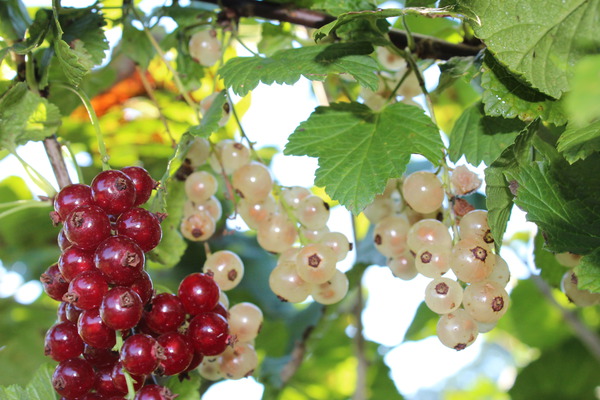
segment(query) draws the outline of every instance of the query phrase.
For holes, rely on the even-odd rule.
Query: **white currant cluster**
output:
[[[579,265],[582,256],[568,252],[555,254],[555,258],[560,264],[569,269],[563,276],[561,282],[561,290],[574,305],[581,307],[585,307],[600,304],[600,293],[593,293],[578,288],[578,278],[574,270],[575,267]]]
[[[425,301],[428,307],[440,316],[437,328],[438,338],[446,346],[460,351],[473,343],[479,332],[486,332],[493,328],[500,317],[505,313],[509,303],[509,297],[504,288],[509,281],[510,275],[506,262],[494,252],[494,243],[487,221],[487,212],[483,210],[472,210],[462,217],[458,226],[457,236],[453,239],[448,226],[438,219],[442,216],[445,193],[444,186],[434,173],[419,171],[408,175],[403,181],[391,180],[386,189],[364,212],[368,219],[374,224],[374,243],[378,251],[388,258],[387,265],[395,276],[407,281],[419,274],[432,279],[425,290]],[[465,167],[455,169],[451,181],[455,195],[462,195],[477,189],[481,181]],[[444,276],[450,269],[458,280]]]

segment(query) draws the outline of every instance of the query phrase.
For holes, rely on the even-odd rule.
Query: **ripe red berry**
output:
[[[68,320],[73,323],[77,324],[79,316],[83,310],[78,308],[74,305],[69,303],[63,303],[67,306],[65,306],[65,311],[67,319]]]
[[[147,304],[151,300],[154,293],[153,283],[151,277],[146,271],[142,271],[138,279],[131,284],[130,288],[136,292],[140,297],[143,304]]]
[[[70,282],[68,291],[63,297],[63,301],[70,303],[81,309],[86,310],[97,308],[99,307],[105,294],[108,292],[109,288],[104,275],[105,274],[97,270],[83,272],[78,275]]]
[[[135,395],[134,400],[171,400],[175,399],[178,395],[173,395],[171,391],[167,388],[154,384],[150,384],[152,385],[147,385],[140,389]]]
[[[77,357],[84,351],[84,344],[77,332],[77,326],[73,323],[68,321],[55,324],[47,331],[45,338],[45,355],[49,356],[56,361],[62,361],[71,358]]]
[[[143,251],[136,245],[134,241],[127,237],[118,235],[109,237],[98,246],[93,256],[94,264],[106,277],[107,282],[111,284],[118,285],[129,286],[139,277],[144,266],[145,258]]]
[[[192,315],[195,315],[204,312],[211,311],[217,304],[219,299],[220,291],[218,286],[210,276],[200,273],[194,273],[187,276],[182,280],[178,289],[178,296],[182,303],[186,312]]]
[[[93,199],[95,203],[109,214],[120,214],[128,210],[133,207],[136,200],[135,186],[132,180],[123,172],[116,170],[108,170],[100,173],[94,178],[90,186]]]
[[[68,304],[64,302],[60,302],[58,307],[57,310],[57,322],[64,322],[69,321],[68,317],[67,316],[66,308]]]
[[[112,329],[119,330],[131,329],[137,325],[141,318],[143,305],[139,295],[134,291],[129,288],[118,286],[110,290],[104,297],[100,306],[100,314],[104,323]]]
[[[113,396],[123,396],[127,394],[127,390],[120,390],[116,388],[112,375],[113,370],[118,361],[117,361],[107,366],[97,368],[96,375],[96,379],[95,390],[102,395],[106,397]]]
[[[86,250],[93,250],[104,240],[111,235],[111,228],[108,216],[101,208],[93,205],[84,205],[73,210],[66,218],[64,224],[64,228],[67,239],[76,246]]]
[[[200,313],[192,319],[188,328],[188,336],[194,345],[196,351],[205,356],[211,356],[221,354],[227,347],[230,342],[230,336],[228,332],[228,322],[220,315],[212,312]]]
[[[96,270],[93,259],[93,252],[81,249],[75,246],[71,246],[62,253],[58,261],[58,265],[62,275],[68,282],[72,281],[76,276],[85,271]]]
[[[161,334],[176,331],[185,320],[185,311],[181,302],[177,296],[167,293],[162,293],[155,296],[154,297],[145,309],[143,318],[148,328],[157,333]]]
[[[153,180],[147,171],[144,168],[133,166],[121,168],[121,171],[127,175],[133,182],[135,187],[136,194],[136,198],[134,206],[138,206],[144,204],[150,197],[153,189],[155,189],[157,185],[157,182]]]
[[[159,362],[164,358],[164,349],[154,338],[148,335],[140,334],[134,334],[125,340],[120,352],[120,360],[127,371],[132,374],[139,375],[146,375],[150,374],[159,366]]]
[[[164,350],[164,355],[157,370],[158,374],[168,376],[178,374],[186,370],[192,361],[195,350],[193,345],[187,337],[177,332],[170,332],[160,336],[157,340]]]
[[[64,278],[60,272],[57,264],[53,264],[41,275],[40,280],[45,291],[49,297],[53,299],[58,301],[62,301],[62,297],[68,291],[69,284]]]
[[[77,323],[78,332],[83,341],[87,344],[94,347],[104,349],[110,349],[116,345],[116,334],[115,330],[107,326],[101,319],[98,309],[93,309],[91,310],[86,310],[82,312]]]
[[[221,302],[218,302],[216,306],[210,311],[213,312],[214,312],[222,316],[227,320],[229,319],[229,312]]]
[[[91,189],[88,185],[80,184],[72,184],[64,187],[60,191],[56,196],[54,200],[54,210],[59,216],[61,221],[64,221],[68,215],[77,207],[85,205],[93,205],[94,203],[92,198]]]
[[[182,372],[184,373],[189,372],[197,368],[203,360],[203,356],[200,352],[194,351],[192,360],[187,368]]]
[[[67,398],[74,398],[86,394],[94,386],[95,380],[95,374],[91,365],[85,360],[78,358],[72,358],[59,363],[54,372],[52,379],[52,385],[58,394]]]
[[[111,372],[111,375],[115,388],[120,391],[127,393],[127,386],[125,377],[123,371],[124,368],[122,362],[118,361],[114,366]],[[131,375],[133,382],[134,389],[137,391],[142,387],[145,381],[145,376],[132,374]]]
[[[72,246],[72,243],[67,239],[65,234],[64,229],[61,228],[57,237],[57,240],[60,250],[63,251]]]
[[[98,348],[85,344],[83,352],[83,356],[90,364],[96,368],[111,366],[118,361],[119,357],[119,353],[109,348],[103,348],[105,349]]]
[[[144,252],[148,252],[158,245],[162,236],[162,232],[159,219],[156,215],[142,208],[133,208],[121,214],[117,222],[117,231],[119,235],[123,235],[133,239]]]

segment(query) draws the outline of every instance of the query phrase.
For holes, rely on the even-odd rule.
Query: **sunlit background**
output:
[[[479,385],[494,385],[502,391],[511,388],[516,374],[517,362],[506,347],[486,340],[486,335],[481,335],[473,345],[460,352],[445,348],[435,337],[403,343],[403,338],[423,297],[424,289],[430,279],[420,276],[408,282],[394,278],[389,269],[371,265],[363,276],[363,284],[368,293],[368,300],[362,316],[365,337],[381,345],[380,350],[390,368],[393,379],[399,391],[409,399],[438,399],[444,390],[464,390]],[[258,147],[274,146],[281,150],[287,142],[287,138],[302,121],[306,120],[318,103],[312,91],[312,83],[303,78],[294,86],[259,86],[252,93],[252,103],[242,120],[245,131]],[[312,186],[317,165],[316,160],[305,157],[289,157],[279,153],[272,159],[272,171],[277,181],[283,185]],[[34,302],[43,292],[39,280],[25,281],[20,273],[25,265],[10,265],[10,271],[0,265],[0,297],[13,297],[18,303],[27,304]],[[238,398],[243,393],[244,400],[260,399],[263,391],[262,385],[251,378],[238,381],[223,381],[212,386],[203,398],[209,400]],[[525,278],[530,274],[528,255],[532,253],[532,243],[512,239],[509,246],[503,247],[501,255],[509,264],[513,280]],[[32,143],[18,148],[18,153],[38,171],[52,171],[40,143]],[[27,177],[18,161],[10,155],[0,162],[0,180],[10,175],[17,175],[26,180],[34,194],[42,193]],[[333,230],[344,232],[349,237],[353,237],[351,218],[346,210],[339,206],[334,208],[328,225]],[[519,232],[532,232],[536,227],[525,221],[523,213],[515,209],[505,237],[510,239]],[[430,90],[436,86],[440,70],[434,65],[424,73]],[[112,49],[120,38],[120,28],[114,28],[106,32]],[[77,153],[76,161],[83,166],[91,164],[91,154]],[[63,6],[85,7],[94,1],[62,1]],[[51,7],[51,1],[28,0],[24,2],[29,6]],[[139,5],[142,9],[149,10],[160,3],[156,0],[146,0]],[[248,229],[240,219],[228,222],[231,229]],[[351,253],[343,263],[343,271],[351,267],[355,255]],[[173,28],[168,19],[162,18],[166,30]],[[249,54],[240,46],[237,50],[239,55]],[[46,177],[57,187],[54,177],[49,173]],[[476,169],[482,177],[483,165]],[[71,167],[73,181],[78,178]],[[423,99],[415,98],[418,103],[423,104]]]

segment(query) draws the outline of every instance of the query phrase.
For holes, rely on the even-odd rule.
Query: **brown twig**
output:
[[[215,4],[233,11],[237,17],[257,17],[287,22],[311,28],[319,28],[337,19],[330,15],[312,10],[296,8],[295,5],[253,0],[194,0]],[[451,43],[434,37],[412,33],[415,43],[415,52],[420,59],[437,59],[446,60],[456,56],[472,56],[477,54],[484,46],[458,43]],[[395,46],[404,50],[409,44],[408,34],[403,31],[392,29],[389,33],[390,39]]]
[[[55,134],[43,140],[44,147],[50,161],[52,169],[57,180],[60,189],[72,183],[68,174],[61,147],[60,143],[57,140]]]

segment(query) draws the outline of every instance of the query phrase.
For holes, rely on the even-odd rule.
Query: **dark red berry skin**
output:
[[[142,301],[137,293],[129,288],[118,286],[111,289],[104,297],[100,306],[100,315],[105,324],[111,328],[117,330],[121,330],[130,329],[136,326],[140,320],[142,315],[143,307]]]
[[[218,303],[211,311],[216,313],[222,316],[227,320],[229,319],[229,312],[221,302],[218,302]]]
[[[94,178],[90,186],[93,200],[97,205],[106,211],[106,213],[118,215],[128,210],[133,207],[136,199],[135,185],[131,179],[127,175],[120,171],[116,170],[108,170],[100,173]]]
[[[93,252],[81,249],[75,246],[71,246],[62,253],[58,262],[59,269],[64,278],[69,282],[70,282],[79,274],[85,271],[95,270],[96,269],[93,258]]]
[[[48,296],[53,299],[58,301],[62,301],[62,297],[68,291],[69,284],[59,271],[58,264],[53,264],[41,275],[40,280],[45,291]]]
[[[113,380],[114,385],[117,390],[127,393],[127,389],[126,380],[123,371],[123,364],[119,360],[114,366],[111,372],[111,376]],[[135,390],[138,391],[143,385],[145,381],[145,376],[131,374],[131,378],[133,379],[133,385]]]
[[[141,208],[133,208],[121,214],[117,222],[117,231],[119,235],[123,235],[133,239],[144,252],[148,252],[156,247],[159,243],[162,236],[162,232],[159,219],[153,213]]]
[[[65,309],[67,320],[76,324],[78,320],[79,316],[83,310],[82,310],[78,308],[72,304],[68,303],[65,303],[66,305]]]
[[[103,272],[107,279],[108,283],[115,285],[129,286],[139,277],[144,266],[145,258],[144,253],[134,241],[127,237],[118,235],[109,237],[99,245],[94,253],[93,259],[96,267]]]
[[[227,320],[220,315],[212,312],[200,313],[192,319],[188,328],[188,337],[192,342],[197,352],[205,356],[212,356],[220,354],[226,349],[230,341],[229,329]]]
[[[85,344],[83,352],[83,356],[93,367],[97,368],[111,366],[118,361],[119,357],[119,353],[108,348],[102,349],[98,348]]]
[[[154,293],[153,284],[152,280],[150,276],[146,271],[142,271],[138,279],[129,287],[133,290],[139,295],[141,299],[143,304],[147,304],[151,300]]]
[[[77,326],[73,323],[68,321],[55,324],[47,331],[45,338],[45,355],[49,356],[53,359],[58,362],[72,358],[78,357],[84,351],[84,344],[77,332]]]
[[[114,381],[112,377],[112,372],[114,368],[118,363],[118,361],[113,363],[108,366],[103,367],[99,367],[96,372],[96,381],[95,388],[98,393],[106,397],[123,395],[127,394],[127,390],[120,390],[115,387]]]
[[[145,309],[143,317],[148,328],[157,333],[162,334],[175,331],[181,326],[185,319],[185,311],[181,302],[177,296],[167,293],[162,293],[157,295],[152,299],[150,304]]]
[[[192,361],[191,361],[189,366],[183,371],[184,373],[189,372],[197,368],[203,360],[203,355],[196,351],[194,351],[193,354]]]
[[[83,359],[77,358],[72,358],[59,363],[54,372],[52,379],[52,383],[54,388],[58,394],[67,398],[75,398],[84,395],[93,388],[95,381],[95,374],[91,365]]]
[[[186,312],[192,315],[213,310],[218,303],[220,292],[218,285],[214,282],[213,278],[205,274],[199,273],[194,273],[189,275],[182,280],[178,289],[178,296],[182,303]]]
[[[61,228],[58,235],[57,239],[58,245],[61,251],[65,251],[68,248],[72,246],[72,244],[66,237],[64,230]]]
[[[66,237],[72,244],[85,250],[93,250],[104,240],[110,236],[111,232],[111,228],[108,216],[100,207],[93,205],[84,205],[73,210],[67,217],[64,223],[64,228]]]
[[[109,291],[109,286],[103,273],[97,270],[85,271],[76,276],[70,283],[68,292],[63,296],[63,300],[70,303],[83,310],[87,310],[97,308],[99,307],[105,294]]]
[[[78,332],[83,341],[87,344],[94,347],[104,349],[110,349],[114,347],[116,343],[116,334],[115,330],[107,326],[101,319],[98,309],[91,309],[82,312],[77,323]]]
[[[94,203],[92,197],[91,189],[88,185],[80,184],[72,184],[66,186],[60,190],[54,200],[54,209],[59,215],[61,220],[64,221],[68,215],[77,207],[85,205],[91,205]]]
[[[175,399],[178,395],[173,395],[171,391],[167,388],[155,384],[151,384],[145,386],[138,391],[135,396],[133,400],[171,400]]]
[[[159,366],[159,362],[163,355],[163,349],[159,344],[156,339],[148,335],[140,334],[135,334],[125,340],[120,352],[120,359],[123,365],[128,372],[135,375],[149,375]]]
[[[150,198],[152,191],[156,186],[156,183],[149,174],[144,168],[133,166],[121,168],[121,171],[127,175],[133,181],[136,191],[136,198],[134,206],[138,206],[144,204]]]
[[[67,316],[67,311],[66,311],[68,303],[62,302],[60,302],[58,307],[57,310],[57,322],[65,322],[69,321],[68,317]]]
[[[157,370],[159,374],[168,376],[178,374],[186,370],[190,364],[193,358],[195,350],[193,345],[189,339],[184,335],[177,332],[170,332],[160,336],[157,340],[164,350],[164,359],[160,360],[160,365]]]

